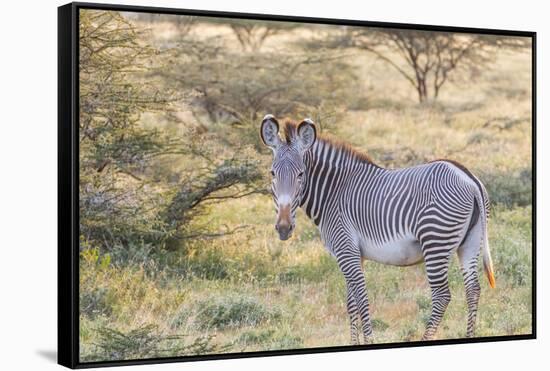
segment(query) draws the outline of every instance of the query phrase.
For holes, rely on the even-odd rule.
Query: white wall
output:
[[[55,368],[56,330],[56,142],[56,23],[58,0],[24,1],[3,1],[0,16],[1,37],[0,74],[1,113],[0,118],[0,286],[0,369],[46,370]],[[135,367],[130,369],[199,370],[233,369],[252,370],[275,370],[296,368],[341,370],[345,367],[356,367],[361,370],[383,370],[405,367],[409,370],[425,369],[428,362],[447,371],[469,367],[488,370],[525,369],[530,366],[538,370],[550,347],[548,302],[549,274],[543,270],[550,257],[546,247],[549,240],[543,233],[548,223],[549,199],[545,190],[549,185],[545,165],[549,163],[548,105],[549,75],[544,68],[550,65],[550,23],[542,1],[483,1],[479,0],[441,1],[388,0],[378,1],[344,0],[330,1],[310,0],[306,1],[288,0],[265,1],[239,0],[158,0],[123,1],[118,3],[215,10],[354,19],[444,25],[529,30],[538,32],[538,142],[540,146],[538,156],[539,239],[538,244],[538,324],[539,340],[399,349],[263,358]]]

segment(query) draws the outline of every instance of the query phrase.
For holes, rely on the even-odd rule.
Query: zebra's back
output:
[[[420,241],[423,235],[446,235],[450,238],[458,240],[466,234],[469,221],[473,214],[475,195],[477,188],[475,181],[462,169],[449,162],[439,161],[407,168],[390,170],[370,167],[366,170],[358,169],[348,180],[339,210],[354,233],[364,258],[392,265],[408,265],[420,262],[423,258]]]

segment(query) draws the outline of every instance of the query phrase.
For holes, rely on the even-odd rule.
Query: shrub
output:
[[[145,357],[155,355],[159,344],[163,340],[154,334],[155,327],[151,325],[138,328],[125,333],[117,330],[104,327],[97,329],[99,340],[96,344],[105,359],[121,360],[122,359],[129,359],[137,357]]]
[[[188,343],[184,343],[185,335],[166,335],[159,333],[158,328],[154,325],[145,325],[126,331],[103,327],[97,329],[98,340],[95,344],[96,348],[96,352],[84,358],[84,361],[111,360],[121,360],[184,355],[194,355],[210,353],[217,353],[229,350],[232,345],[228,344],[222,346],[213,344],[213,336],[199,336]]]
[[[507,207],[520,206],[527,206],[532,204],[532,170],[527,168],[503,173],[485,173],[481,178],[488,192],[492,204],[501,204]]]
[[[237,296],[232,297],[226,297],[219,299],[202,301],[198,305],[200,309],[197,316],[197,322],[200,329],[222,329],[246,326],[254,326],[267,321],[279,319],[281,315],[280,311],[276,309],[270,309],[256,299],[251,297]]]

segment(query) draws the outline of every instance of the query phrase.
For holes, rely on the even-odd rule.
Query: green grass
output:
[[[271,223],[265,225],[266,233],[250,235],[244,233],[225,238],[234,241],[234,246],[223,239],[203,245],[200,254],[186,254],[180,258],[197,272],[206,271],[212,265],[200,255],[209,253],[205,250],[211,250],[224,257],[218,263],[227,274],[224,278],[181,273],[168,267],[152,275],[144,268],[102,263],[105,257],[83,253],[81,260],[81,349],[84,359],[92,360],[130,357],[139,354],[143,356],[184,355],[194,351],[201,352],[246,351],[344,345],[348,344],[348,321],[345,305],[345,283],[333,259],[328,255],[317,236],[301,239],[300,235],[307,232],[310,222],[299,214],[297,236],[287,243],[279,242],[272,231]],[[489,226],[492,253],[496,270],[497,289],[490,289],[483,275],[477,336],[507,335],[529,333],[531,326],[531,292],[530,207],[495,207]],[[423,266],[395,267],[367,262],[365,271],[371,304],[376,342],[414,341],[420,339],[430,311],[430,299]],[[453,259],[450,274],[452,300],[438,333],[438,338],[459,338],[465,336],[467,313],[462,282],[457,260]],[[238,200],[222,208],[228,213],[250,204],[250,200]],[[169,344],[171,352],[159,352]],[[196,341],[203,345],[193,347]],[[125,343],[129,349],[121,350]]]

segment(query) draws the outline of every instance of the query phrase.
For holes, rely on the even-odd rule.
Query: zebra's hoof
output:
[[[375,340],[373,335],[372,335],[365,337],[365,343],[366,345],[370,344],[374,344]]]

